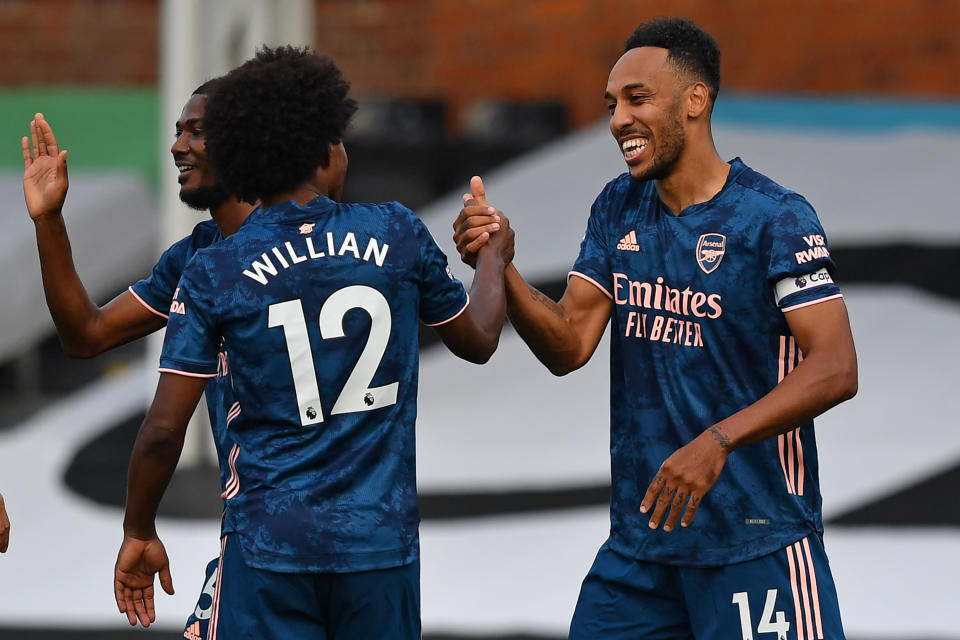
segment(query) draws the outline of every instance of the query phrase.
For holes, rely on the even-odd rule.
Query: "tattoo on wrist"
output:
[[[731,450],[731,443],[729,438],[715,425],[709,429],[714,438],[728,454]]]

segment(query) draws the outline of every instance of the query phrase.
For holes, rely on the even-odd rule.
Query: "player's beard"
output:
[[[666,178],[674,169],[685,146],[685,133],[680,115],[681,102],[678,98],[671,107],[670,118],[663,130],[655,136],[656,151],[652,160],[651,166],[640,175],[634,178],[638,180],[658,180]]]
[[[211,210],[217,208],[222,204],[230,197],[229,193],[217,184],[212,185],[203,186],[187,191],[180,191],[180,197],[181,201],[192,209],[201,210]]]

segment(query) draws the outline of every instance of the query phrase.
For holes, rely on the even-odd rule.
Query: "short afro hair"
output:
[[[212,94],[215,90],[220,78],[213,78],[203,83],[194,90],[191,95],[199,95],[208,96]]]
[[[624,52],[635,48],[647,46],[668,49],[668,58],[678,70],[689,74],[706,85],[712,102],[715,102],[720,86],[720,53],[717,43],[711,35],[690,20],[677,17],[658,17],[640,25],[626,41]]]
[[[206,152],[219,181],[241,200],[252,203],[294,188],[312,177],[318,168],[329,166],[329,146],[340,142],[357,105],[348,95],[350,85],[332,58],[317,53],[308,47],[281,46],[276,48],[262,47],[253,58],[216,81],[216,89],[208,98],[204,116]]]

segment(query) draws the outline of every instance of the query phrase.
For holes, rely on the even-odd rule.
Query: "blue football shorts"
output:
[[[395,568],[349,573],[281,573],[250,567],[244,562],[236,536],[228,535],[223,538],[208,623],[209,628],[202,640],[233,640],[243,638],[255,638],[265,640],[289,640],[293,638],[325,638],[329,640],[421,640],[419,561]]]
[[[725,566],[705,568],[681,567],[641,561],[622,555],[609,548],[609,540],[602,546],[583,584],[570,627],[569,640],[714,640],[844,640],[836,591],[820,535],[812,534],[779,551],[752,560]]]

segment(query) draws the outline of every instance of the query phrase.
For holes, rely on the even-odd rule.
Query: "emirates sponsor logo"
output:
[[[661,275],[655,282],[633,281],[626,274],[614,273],[614,302],[618,305],[625,305],[654,310],[662,310],[685,316],[714,319],[722,316],[721,295],[690,290],[689,286],[682,289],[670,286]]]
[[[626,274],[613,273],[614,304],[636,309],[617,314],[623,319],[623,336],[691,347],[704,347],[703,333],[700,319],[716,319],[722,315],[721,295],[691,290],[688,285],[682,289],[670,286],[662,276],[651,282],[631,280]],[[666,312],[672,315],[657,312]]]

